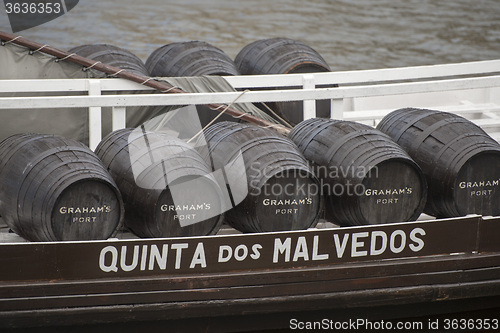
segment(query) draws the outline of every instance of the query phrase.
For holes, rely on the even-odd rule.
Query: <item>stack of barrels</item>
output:
[[[299,103],[275,103],[274,111],[296,125],[286,138],[267,128],[222,119],[198,132],[198,139],[191,143],[173,128],[168,131],[151,131],[142,126],[115,131],[105,137],[94,152],[82,143],[55,135],[35,134],[17,134],[0,142],[0,215],[13,231],[30,241],[55,241],[104,239],[114,236],[123,225],[140,237],[174,237],[212,235],[218,232],[223,222],[242,232],[266,232],[308,229],[315,226],[321,218],[343,226],[413,221],[423,213],[444,218],[469,214],[500,215],[500,145],[475,124],[454,114],[432,110],[405,108],[390,113],[374,128],[354,122],[317,118],[302,120]],[[86,45],[74,48],[73,52],[143,75],[166,76],[189,76],[320,72],[331,70],[321,56],[305,44],[285,38],[273,38],[254,42],[244,47],[233,62],[224,52],[207,43],[197,41],[167,44],[153,52],[145,64],[128,51],[108,45]],[[210,110],[200,109],[200,114],[210,114]]]

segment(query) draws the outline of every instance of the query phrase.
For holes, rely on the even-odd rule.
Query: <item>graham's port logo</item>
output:
[[[78,4],[79,0],[42,0],[38,1],[18,0],[4,0],[5,10],[9,20],[13,33],[32,28],[43,24],[53,20],[65,14],[74,8]]]
[[[459,187],[462,189],[470,188],[487,187],[492,187],[499,186],[500,184],[500,180],[496,179],[497,180],[476,181],[472,181],[466,182],[464,181],[459,183]]]

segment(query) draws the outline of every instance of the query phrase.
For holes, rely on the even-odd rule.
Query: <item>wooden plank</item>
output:
[[[426,108],[455,113],[459,115],[466,116],[469,114],[477,114],[477,117],[486,112],[496,112],[500,111],[500,105],[493,103],[481,103],[483,104],[459,105],[438,106],[432,107],[426,107]],[[367,120],[380,119],[396,109],[392,108],[390,109],[376,109],[365,111],[349,111],[344,113],[344,119],[354,121]],[[471,119],[472,121],[476,121],[480,120],[485,122],[498,121],[495,119],[486,118],[482,119]]]
[[[256,285],[296,283],[319,281],[328,281],[377,277],[382,277],[463,270],[474,270],[500,266],[500,253],[493,253],[489,254],[469,254],[449,256],[437,256],[398,260],[380,261],[288,270],[283,269],[240,272],[230,272],[211,274],[179,276],[165,276],[142,278],[125,278],[93,280],[56,281],[38,282],[32,281],[20,283],[0,283],[0,298],[50,296],[79,294],[83,290],[88,293],[140,292],[160,290],[177,290],[189,288],[220,288],[241,285],[252,286]]]
[[[117,131],[115,130],[126,128],[126,107],[113,107],[112,110],[112,131]]]
[[[0,266],[12,269],[0,271],[0,281],[53,280],[63,280],[172,275],[201,274],[222,272],[310,267],[356,262],[456,253],[471,253],[476,250],[477,226],[481,217],[479,216],[422,222],[412,222],[333,229],[313,229],[305,231],[166,239],[152,239],[112,241],[68,242],[15,244],[0,244]]]
[[[0,80],[0,91],[3,93],[15,93],[20,92],[24,93],[39,92],[88,92],[88,79],[43,79],[33,80],[29,80]]]
[[[231,274],[226,276],[219,275],[170,278],[147,280],[107,281],[74,282],[65,284],[54,282],[44,286],[39,284],[25,284],[23,289],[18,286],[4,287],[0,301],[0,310],[11,310],[25,308],[89,305],[121,304],[129,302],[153,302],[192,301],[211,298],[218,299],[228,299],[246,297],[264,297],[270,295],[294,295],[324,292],[341,292],[349,290],[374,289],[388,287],[399,287],[425,285],[444,283],[462,283],[474,281],[494,280],[500,276],[500,255],[496,255],[496,262],[485,260],[480,268],[468,268],[459,264],[467,259],[448,260],[448,267],[441,265],[442,269],[438,269],[440,261],[429,267],[425,264],[409,263],[410,266],[422,266],[411,273],[401,273],[396,267],[399,263],[383,263],[386,267],[379,270],[380,276],[372,271],[370,276],[363,276],[366,271],[362,264],[360,273],[352,269],[350,274],[340,274],[344,268],[337,268],[336,271],[318,270],[296,270],[282,274],[265,273],[244,275]],[[490,267],[484,265],[496,265]]]
[[[337,318],[336,313],[343,309],[353,309],[347,316],[353,318],[357,318],[356,314],[363,313],[374,313],[378,307],[390,306],[386,309],[395,309],[407,305],[413,305],[410,309],[421,310],[428,306],[442,302],[445,307],[453,300],[472,300],[468,303],[480,298],[493,299],[489,293],[500,294],[500,284],[497,280],[475,283],[466,283],[459,285],[432,285],[412,287],[354,291],[335,293],[228,300],[214,300],[195,302],[182,302],[139,304],[115,306],[95,307],[77,307],[37,310],[9,311],[0,312],[0,327],[20,327],[77,325],[159,320],[177,320],[185,318],[197,318],[258,315],[296,312],[328,310],[329,317],[333,319]],[[483,307],[491,306],[489,302],[482,302]]]
[[[303,119],[309,119],[315,117],[316,117],[316,104],[315,100],[311,99],[308,99],[303,101]],[[311,74],[304,74],[303,77],[303,89],[315,89],[315,85],[314,76]]]
[[[102,114],[100,106],[93,106],[89,108],[88,112],[89,124],[89,146],[92,151],[96,150],[95,149],[102,139]],[[93,97],[101,95],[100,80],[90,80],[89,83],[88,90],[89,96]]]
[[[312,73],[316,84],[335,84],[377,82],[400,80],[429,79],[466,75],[473,75],[500,72],[500,61],[496,60],[475,62],[398,68],[331,72],[323,73]],[[109,78],[105,79],[51,79],[29,80],[0,80],[0,91],[9,93],[16,92],[38,92],[77,91],[86,92],[88,80],[102,80],[102,91],[149,90],[153,89],[121,78]],[[285,75],[257,75],[231,76],[223,77],[236,88],[274,87],[285,86],[301,86],[303,81],[303,74],[287,74]]]
[[[500,76],[444,80],[428,82],[415,82],[360,86],[332,88],[304,89],[257,91],[250,91],[241,96],[241,92],[205,93],[168,94],[140,94],[106,95],[95,97],[78,96],[58,97],[4,97],[0,98],[0,109],[22,109],[34,107],[39,108],[68,107],[93,107],[136,106],[202,104],[217,104],[230,103],[239,97],[238,102],[253,102],[290,101],[316,99],[338,99],[365,96],[366,97],[444,91],[470,89],[479,89],[500,86]]]
[[[399,288],[403,287],[442,284],[459,284],[489,280],[494,280],[500,276],[500,266],[488,269],[472,270],[466,272],[458,271],[423,273],[419,274],[337,280],[316,281],[295,283],[285,283],[262,285],[253,285],[249,286],[236,284],[232,286],[216,288],[210,287],[201,289],[161,290],[138,292],[126,292],[95,294],[90,294],[86,291],[76,295],[66,295],[31,297],[24,297],[4,298],[0,299],[0,311],[6,311],[64,307],[118,305],[175,302],[189,302],[224,299],[224,300],[287,296],[293,296],[323,293],[343,292],[357,290],[373,290],[383,288]]]
[[[317,73],[312,73],[315,82],[322,85],[335,83],[337,84],[393,81],[397,80],[432,79],[443,77],[484,74],[500,72],[500,61],[496,60],[476,62],[395,68]],[[153,89],[133,82],[117,78],[109,78],[107,79],[51,79],[29,80],[0,80],[0,91],[5,92],[44,92],[67,91],[86,91],[87,80],[102,80],[103,91],[147,90]],[[230,76],[224,77],[228,82],[237,88],[245,88],[291,86],[301,86],[303,81],[303,74],[287,74],[285,75],[258,75]]]
[[[435,65],[400,68],[393,68],[366,70],[346,71],[319,73],[313,73],[316,84],[330,84],[335,83],[340,84],[362,82],[377,82],[397,80],[429,79],[431,78],[466,75],[476,75],[479,73],[491,73],[500,72],[500,60],[493,60],[491,61],[485,61],[456,64]],[[299,74],[288,74],[286,75],[265,75],[225,77],[225,79],[237,88],[266,87],[301,85],[302,76]]]
[[[484,217],[479,225],[479,241],[478,252],[489,252],[500,251],[500,217]]]

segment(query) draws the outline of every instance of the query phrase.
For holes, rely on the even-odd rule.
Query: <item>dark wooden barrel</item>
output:
[[[310,169],[306,161],[291,141],[285,137],[278,135],[274,131],[248,124],[229,122],[222,122],[213,125],[204,131],[207,148],[203,150],[202,155],[212,163],[213,170],[223,172],[226,180],[234,208],[226,212],[226,221],[235,228],[243,232],[263,232],[307,229],[314,226],[318,221],[322,207],[322,199],[319,189],[319,182]]]
[[[168,44],[156,49],[149,57],[146,62],[146,67],[151,76],[168,77],[176,77],[214,75],[224,76],[235,75],[239,74],[231,58],[218,48],[206,42],[200,41],[189,41]]]
[[[142,60],[131,52],[125,49],[108,44],[91,44],[87,45],[83,45],[72,48],[68,52],[77,54],[81,56],[101,62],[105,64],[129,71],[139,75],[149,76],[145,66]]]
[[[219,230],[222,222],[224,208],[222,204],[220,189],[209,168],[196,150],[179,139],[161,133],[147,132],[137,129],[123,129],[114,132],[105,137],[96,149],[96,154],[101,158],[116,182],[123,196],[125,207],[125,225],[140,237],[167,237],[200,236],[214,234]]]
[[[220,49],[206,42],[200,41],[189,41],[185,42],[178,42],[165,45],[155,50],[149,57],[146,62],[146,67],[151,76],[162,77],[185,77],[210,75],[221,76],[227,76],[240,75],[232,59]],[[202,126],[206,125],[216,117],[218,113],[211,110],[206,106],[202,105],[197,106],[199,120]],[[235,121],[232,117],[225,114],[218,118],[219,121]]]
[[[424,175],[416,163],[391,138],[374,128],[354,122],[314,118],[302,122],[293,129],[289,136],[297,145],[307,159],[312,162],[313,171],[322,182],[325,199],[325,215],[328,220],[341,225],[359,225],[409,221],[417,219],[423,210],[426,196],[426,183]]]
[[[61,241],[106,239],[114,235],[122,222],[123,214],[123,205],[120,194],[115,183],[97,156],[86,146],[80,142],[53,135],[33,134],[18,134],[6,138],[0,144],[0,213],[11,229],[26,239],[33,241]]]
[[[258,40],[246,45],[238,54],[235,59],[236,67],[241,74],[246,75],[277,74],[302,73],[329,72],[330,68],[321,55],[309,46],[302,42],[287,38],[279,38],[274,38]],[[269,107],[292,124],[294,125],[303,120],[303,101],[293,101],[289,102],[267,103]],[[319,117],[330,117],[330,100],[316,101],[316,110]],[[267,111],[267,108],[259,106],[263,111]]]
[[[377,128],[386,133],[399,143],[420,166],[425,174],[429,185],[428,201],[424,211],[428,214],[439,217],[455,217],[474,213],[482,215],[500,215],[500,145],[478,126],[463,117],[450,113],[432,110],[409,108],[405,108],[394,111],[386,116],[379,124]]]

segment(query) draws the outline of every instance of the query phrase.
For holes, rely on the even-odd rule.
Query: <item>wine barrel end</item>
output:
[[[423,211],[426,203],[426,194],[427,190],[425,177],[420,169],[416,164],[409,160],[399,159],[390,159],[379,164],[370,170],[368,175],[363,181],[364,195],[359,197],[361,213],[367,224],[376,224],[407,221],[413,221],[417,219]]]
[[[500,151],[491,151],[489,152],[483,152],[472,157],[461,167],[456,179],[454,189],[454,201],[457,209],[460,215],[475,214],[479,214],[487,216],[500,216]]]
[[[121,195],[113,185],[103,181],[89,179],[73,183],[64,189],[54,205],[52,213],[52,230],[56,240],[64,241],[83,240],[95,240],[106,239],[113,236],[117,231],[122,222],[124,210],[121,200]]]
[[[218,185],[211,178],[202,176],[196,177],[187,176],[178,179],[160,194],[155,205],[153,223],[148,223],[148,228],[140,227],[136,233],[142,237],[176,237],[199,236],[211,235],[217,233],[221,226],[223,219],[223,211],[222,196]],[[144,234],[146,229],[149,234]]]
[[[323,202],[318,181],[311,173],[305,171],[295,170],[284,171],[270,178],[260,189],[260,195],[254,197],[252,206],[255,210],[254,225],[242,231],[249,232],[267,232],[280,231],[303,230],[313,227],[317,224],[323,207]]]

